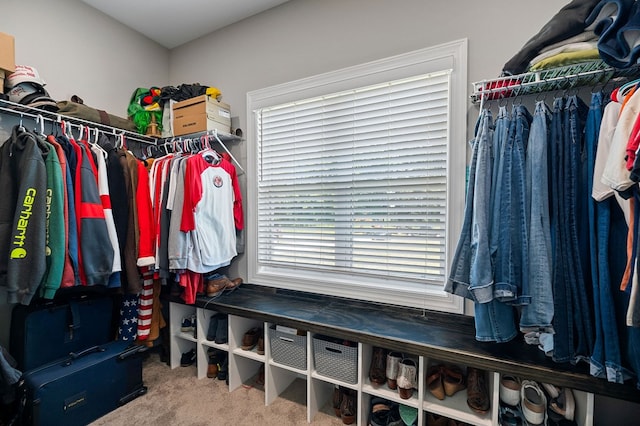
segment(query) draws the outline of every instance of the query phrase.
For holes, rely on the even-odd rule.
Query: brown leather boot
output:
[[[478,413],[484,414],[488,412],[490,408],[489,391],[485,371],[467,366],[467,404],[472,410]]]
[[[372,358],[369,371],[369,378],[371,382],[372,386],[377,387],[385,383],[386,379],[385,372],[386,374],[386,359],[387,353],[386,349],[379,347],[373,347]]]

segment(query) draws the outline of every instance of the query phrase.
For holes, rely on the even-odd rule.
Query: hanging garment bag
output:
[[[103,345],[92,347],[78,353],[27,372],[23,376],[23,382],[19,391],[21,395],[21,423],[27,425],[56,426],[63,425],[68,426],[85,425],[143,394],[147,391],[142,380],[142,353],[148,349],[125,341],[114,341]]]
[[[18,364],[18,369],[24,372],[40,366],[57,359],[63,358],[73,352],[79,352],[89,347],[106,343],[114,339],[112,320],[113,302],[111,296],[91,296],[60,302],[52,302],[44,305],[34,306],[17,305],[13,308],[10,331],[10,352]]]

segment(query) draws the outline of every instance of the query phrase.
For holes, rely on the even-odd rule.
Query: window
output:
[[[464,202],[466,139],[465,103],[466,99],[466,40],[456,42],[248,93],[248,108],[250,117],[248,158],[254,159],[248,170],[248,240],[247,249],[250,283],[408,306],[462,312],[462,301],[442,291],[461,224]]]

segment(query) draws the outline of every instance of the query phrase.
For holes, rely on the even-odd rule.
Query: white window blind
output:
[[[257,110],[257,256],[260,264],[274,267],[351,275],[442,284],[446,266],[447,165],[448,151],[451,70],[445,70]]]

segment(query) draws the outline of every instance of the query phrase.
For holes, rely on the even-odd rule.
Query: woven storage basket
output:
[[[302,370],[307,370],[307,345],[306,334],[302,336],[286,333],[276,330],[274,326],[270,326],[269,331],[270,345],[272,358],[277,363],[285,365]]]
[[[320,374],[347,383],[354,384],[358,383],[357,372],[358,349],[357,344],[352,347],[326,340],[323,336],[314,336],[313,341],[315,370]]]

